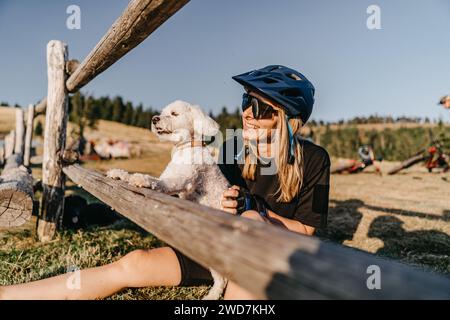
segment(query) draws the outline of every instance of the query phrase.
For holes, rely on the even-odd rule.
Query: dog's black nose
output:
[[[155,124],[160,120],[160,117],[158,116],[153,116],[152,119],[152,123]]]

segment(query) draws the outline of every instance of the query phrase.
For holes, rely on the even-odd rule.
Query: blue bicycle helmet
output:
[[[315,88],[311,82],[302,74],[297,71],[281,65],[272,65],[256,70],[231,77],[236,81],[242,85],[258,92],[281,105],[289,118],[294,117],[300,117],[304,124],[308,121],[313,109]]]

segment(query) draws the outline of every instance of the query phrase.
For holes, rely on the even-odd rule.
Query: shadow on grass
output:
[[[335,205],[329,209],[328,228],[317,233],[319,237],[341,244],[347,240],[352,240],[357,230],[362,218],[361,208],[368,208],[368,209],[391,214],[392,215],[379,216],[374,219],[369,227],[368,238],[376,238],[383,241],[383,247],[378,250],[376,254],[392,258],[406,261],[411,263],[429,267],[439,272],[450,274],[450,236],[443,232],[435,230],[406,231],[403,226],[403,222],[396,216],[415,217],[430,220],[440,220],[446,222],[450,220],[450,210],[445,210],[442,216],[414,211],[410,211],[367,205],[362,201],[357,199],[352,199],[344,201],[339,201],[333,200],[329,202]]]
[[[328,219],[328,227],[324,230],[320,230],[317,234],[319,237],[328,239],[341,244],[347,240],[352,240],[355,233],[362,218],[362,213],[358,210],[365,205],[363,201],[356,199],[352,199],[343,201],[331,200],[330,203],[336,205],[329,208]]]
[[[443,232],[435,230],[429,230],[407,231],[403,228],[403,222],[395,216],[379,216],[373,220],[370,226],[368,234],[368,238],[377,238],[383,241],[383,247],[377,250],[376,254],[393,258],[405,260],[409,262],[426,265],[437,271],[450,274],[450,236]]]

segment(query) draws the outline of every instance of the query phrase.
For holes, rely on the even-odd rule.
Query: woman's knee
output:
[[[231,281],[229,281],[224,295],[224,300],[255,300],[257,297],[245,289],[241,287],[235,283]]]
[[[129,253],[117,261],[121,273],[125,274],[128,280],[128,286],[134,286],[171,285],[177,285],[181,280],[181,273],[178,260],[173,250],[169,247],[162,247],[164,248],[159,248],[147,250],[138,249]]]
[[[133,272],[133,269],[144,261],[148,259],[148,252],[149,250],[138,249],[128,253],[124,256],[122,257],[116,262],[118,267],[119,267],[125,272]]]

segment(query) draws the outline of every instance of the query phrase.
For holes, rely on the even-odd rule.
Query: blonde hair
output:
[[[295,141],[295,158],[292,164],[288,164],[289,146],[289,136],[288,127],[285,118],[285,111],[279,108],[278,113],[279,118],[276,130],[275,147],[275,161],[279,186],[276,192],[277,197],[276,202],[289,202],[300,192],[303,182],[303,151],[299,142]],[[255,180],[255,175],[257,164],[257,149],[256,144],[246,140],[244,143],[247,150],[242,175],[246,180]],[[300,118],[291,118],[289,121],[294,137],[298,134],[303,124]]]

